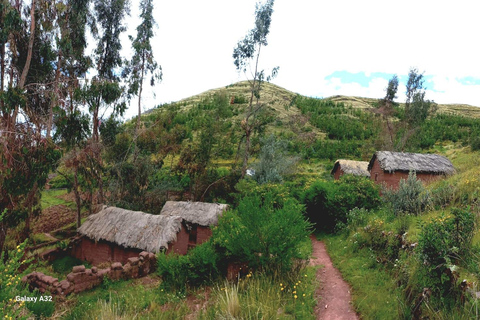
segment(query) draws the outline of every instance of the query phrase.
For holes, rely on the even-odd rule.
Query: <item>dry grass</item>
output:
[[[463,104],[438,104],[438,112],[443,114],[458,115],[475,118],[480,118],[480,107]],[[338,95],[327,98],[335,102],[342,102],[347,105],[351,105],[355,108],[362,109],[367,109],[372,108],[379,99],[350,96],[345,96]],[[404,103],[400,103],[400,106],[404,107]]]

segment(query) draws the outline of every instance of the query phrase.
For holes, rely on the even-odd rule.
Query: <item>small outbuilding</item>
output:
[[[94,265],[104,262],[111,262],[116,261],[124,263],[131,257],[137,257],[141,251],[147,251],[155,253],[162,251],[186,254],[188,249],[204,242],[211,236],[210,225],[216,225],[221,214],[227,209],[227,205],[223,204],[192,202],[183,202],[167,201],[160,215],[154,215],[138,211],[134,211],[113,207],[106,207],[98,213],[90,216],[78,230],[80,237],[74,244],[72,250],[72,255],[79,259],[88,261]]]
[[[350,174],[360,176],[370,177],[370,172],[369,174],[368,168],[369,162],[365,161],[358,161],[338,159],[335,163],[331,173],[334,177],[335,180],[338,180],[342,175],[346,174]]]
[[[410,171],[415,171],[417,178],[427,183],[447,175],[453,174],[455,170],[452,163],[444,156],[433,154],[405,153],[401,152],[381,151],[377,151],[372,157],[368,165],[368,170],[370,173],[370,178],[377,183],[382,184],[389,188],[397,189],[401,179],[406,180]]]

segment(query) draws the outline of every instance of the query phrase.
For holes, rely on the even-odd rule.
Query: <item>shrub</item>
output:
[[[0,254],[0,313],[6,317],[4,318],[22,319],[27,317],[24,316],[25,306],[25,302],[14,301],[16,296],[23,296],[27,294],[27,290],[22,287],[21,280],[21,275],[18,274],[18,270],[23,263],[22,258],[24,254],[27,241],[25,241],[18,245],[14,251],[8,252],[8,261],[4,256],[5,251]],[[0,223],[6,214],[6,209],[2,212],[0,212]]]
[[[157,272],[162,277],[164,286],[182,291],[185,290],[187,285],[196,286],[206,283],[218,274],[217,264],[219,261],[219,257],[212,246],[211,242],[207,241],[189,251],[187,255],[169,254],[162,253],[157,256]]]
[[[332,181],[319,180],[312,184],[305,192],[302,198],[303,202],[306,206],[307,215],[311,222],[316,223],[317,228],[329,232],[333,232],[337,224],[342,225],[347,223],[347,213],[351,210],[355,208],[373,209],[378,207],[380,203],[380,197],[378,187],[374,182],[366,178],[350,175],[343,175],[340,180]]]
[[[281,140],[278,140],[274,134],[260,140],[262,145],[259,155],[259,162],[255,165],[256,173],[254,177],[260,184],[282,182],[283,180],[283,176],[291,172],[296,160],[286,155],[287,143]]]
[[[29,296],[33,296],[37,297],[37,302],[26,302],[26,307],[34,314],[37,319],[43,318],[47,318],[52,316],[55,310],[55,303],[52,299],[52,301],[45,297],[51,297],[51,294],[47,292],[43,294],[36,290]],[[45,298],[45,301],[40,299]]]
[[[310,225],[303,217],[303,207],[298,202],[291,198],[282,199],[282,204],[276,203],[277,195],[273,192],[268,192],[263,197],[259,194],[249,195],[241,199],[237,209],[227,212],[220,218],[218,226],[213,229],[212,240],[225,256],[228,259],[247,263],[252,268],[263,269],[267,268],[278,269],[282,271],[289,271],[298,255],[298,247],[308,238]]]
[[[384,198],[385,202],[390,203],[396,215],[397,214],[404,213],[417,215],[426,209],[432,202],[432,198],[429,191],[424,187],[422,181],[417,178],[415,172],[410,172],[407,180],[401,179],[398,190],[389,189],[383,190]]]
[[[53,261],[52,266],[54,272],[67,275],[71,271],[74,266],[81,265],[85,265],[87,269],[88,267],[89,269],[90,265],[84,261],[78,259],[70,256],[66,256],[64,257]]]
[[[423,224],[421,230],[418,243],[418,254],[423,262],[421,272],[425,279],[426,285],[430,287],[433,291],[440,294],[444,294],[450,291],[455,284],[456,279],[454,273],[457,263],[462,259],[464,260],[470,249],[474,231],[474,216],[471,212],[456,208],[454,208],[451,215],[443,214]]]

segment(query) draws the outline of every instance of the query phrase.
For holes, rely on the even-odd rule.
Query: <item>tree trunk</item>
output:
[[[58,102],[59,100],[59,85],[60,73],[62,58],[62,52],[63,51],[59,50],[57,64],[57,68],[55,74],[54,87],[53,94],[53,98],[50,104],[49,108],[49,112],[48,116],[47,125],[46,137],[49,138],[51,137],[51,132],[53,125],[53,109]]]
[[[81,199],[80,194],[78,188],[78,169],[79,168],[75,167],[74,172],[74,179],[73,188],[75,199],[77,209],[76,216],[76,221],[77,229],[80,228],[81,224]]]
[[[244,120],[245,121],[244,126],[246,140],[245,145],[244,157],[241,177],[244,178],[245,176],[248,164],[250,146],[250,142],[251,128],[249,123],[249,119],[252,114],[253,105],[253,101],[258,73],[258,65],[261,48],[260,44],[258,50],[256,59],[254,77],[253,82],[251,85],[251,95],[248,109],[246,117]]]
[[[18,82],[18,87],[21,91],[24,87],[29,70],[31,61],[35,35],[35,0],[32,0],[31,9],[30,14],[31,18],[30,35],[28,47],[28,51],[24,68],[23,68],[19,83]],[[16,120],[19,111],[19,107],[17,104],[14,109],[13,115],[11,119],[10,127],[10,131],[13,131]]]
[[[99,133],[98,135],[99,126],[98,121],[99,123],[98,115],[98,111],[99,113],[98,107],[95,107],[93,114],[93,131],[92,135],[94,143],[98,142],[99,140]]]
[[[3,93],[4,89],[5,71],[5,44],[2,44],[0,47],[0,93]],[[3,99],[1,100],[0,101],[0,107],[3,111],[4,107],[4,103]]]

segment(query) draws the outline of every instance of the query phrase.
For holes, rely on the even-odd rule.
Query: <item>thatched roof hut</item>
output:
[[[113,207],[107,207],[98,213],[89,216],[82,226],[77,230],[80,234],[96,241],[103,240],[120,245],[126,248],[133,248],[156,253],[160,251],[162,247],[167,248],[169,243],[176,241],[177,237],[177,233],[181,230],[182,217],[176,216],[155,215]]]
[[[165,216],[178,216],[191,223],[197,224],[201,226],[207,226],[216,225],[221,214],[229,207],[225,204],[211,203],[198,202],[176,201],[167,201],[161,211],[160,215]]]
[[[397,171],[402,171],[406,172],[413,171],[417,173],[448,174],[453,174],[455,171],[453,165],[446,157],[434,154],[405,153],[399,152],[381,151],[377,151],[372,157],[367,168],[370,172],[376,159],[383,170],[390,173]]]
[[[360,176],[370,177],[370,174],[368,170],[368,166],[369,162],[365,161],[358,161],[339,159],[335,163],[331,173],[337,180],[342,174],[350,174]]]

